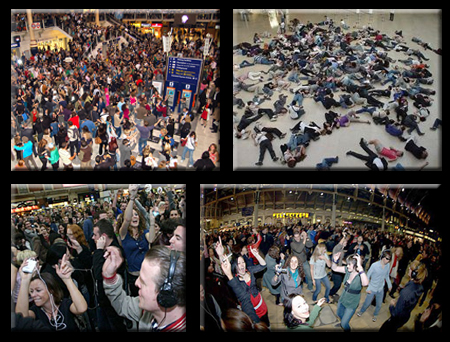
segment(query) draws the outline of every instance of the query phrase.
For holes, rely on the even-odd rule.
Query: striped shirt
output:
[[[171,323],[163,327],[158,327],[158,324],[154,318],[152,322],[151,321],[152,332],[186,332],[186,313],[184,313],[184,315],[174,322]]]

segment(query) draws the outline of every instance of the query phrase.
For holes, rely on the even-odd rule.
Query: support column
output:
[[[37,46],[37,42],[35,38],[33,29],[32,28],[33,19],[31,9],[27,9],[26,12],[27,12],[27,16],[28,28],[30,35],[30,51],[33,56],[38,52]]]
[[[256,227],[257,227],[258,223],[258,215],[259,199],[260,193],[258,189],[255,191],[254,198],[254,204],[253,221],[253,226]]]
[[[95,21],[97,26],[98,26],[100,25],[99,20],[99,9],[96,9],[95,12]]]
[[[337,194],[333,193],[332,206],[332,212],[331,225],[332,227],[336,227],[336,195]]]

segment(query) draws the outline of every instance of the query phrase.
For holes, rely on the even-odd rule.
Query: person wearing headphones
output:
[[[164,332],[174,331],[181,332],[186,332],[186,284],[185,280],[186,270],[186,262],[185,253],[170,249],[165,246],[157,246],[150,249],[146,254],[140,270],[140,274],[135,283],[136,287],[139,288],[139,297],[128,297],[122,287],[123,282],[122,277],[115,272],[124,261],[117,247],[110,246],[106,248],[105,261],[102,271],[104,289],[113,307],[119,315],[135,322],[139,331]]]
[[[337,314],[341,320],[340,326],[346,331],[350,332],[350,327],[349,323],[357,308],[360,300],[362,287],[368,285],[369,281],[362,265],[360,255],[355,253],[348,256],[346,260],[347,266],[338,266],[337,263],[342,252],[337,252],[333,257],[332,270],[336,272],[345,273],[344,280],[344,289],[338,301]]]
[[[380,329],[380,332],[394,332],[408,322],[412,311],[415,307],[424,291],[422,284],[428,273],[425,265],[419,261],[413,261],[409,267],[409,273],[410,281],[405,285],[398,298],[391,300],[389,308],[391,315],[389,319],[384,322]]]

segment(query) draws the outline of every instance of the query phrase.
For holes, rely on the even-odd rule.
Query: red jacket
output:
[[[157,107],[157,111],[162,113],[163,115],[163,117],[167,117],[167,108],[166,106],[158,105]]]
[[[250,249],[250,247],[254,249],[258,249],[260,244],[262,240],[261,236],[258,232],[257,239],[257,241],[255,243],[248,245],[248,251],[249,255],[253,260],[255,265],[258,265],[259,263],[257,259],[253,254]]]

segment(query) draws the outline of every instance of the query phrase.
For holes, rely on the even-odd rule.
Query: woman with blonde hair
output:
[[[392,259],[390,265],[390,269],[389,276],[392,284],[396,284],[399,285],[401,281],[402,278],[400,276],[399,269],[399,265],[400,261],[403,257],[403,248],[399,246],[391,249]],[[385,301],[386,295],[387,292],[385,290],[383,298],[383,301]],[[390,296],[394,298],[392,295]]]
[[[317,303],[317,297],[321,290],[321,282],[326,286],[325,294],[326,302],[330,304],[329,294],[331,287],[329,279],[327,273],[326,266],[331,268],[331,262],[327,254],[326,247],[324,243],[319,243],[316,247],[309,262],[310,264],[313,286],[317,286],[312,298],[314,303]]]
[[[16,303],[18,297],[22,279],[18,270],[24,261],[30,258],[36,258],[37,256],[36,252],[29,250],[18,251],[16,258],[16,266],[19,268],[13,267],[11,267],[11,286],[12,296],[15,303]],[[31,302],[31,298],[28,300]]]

